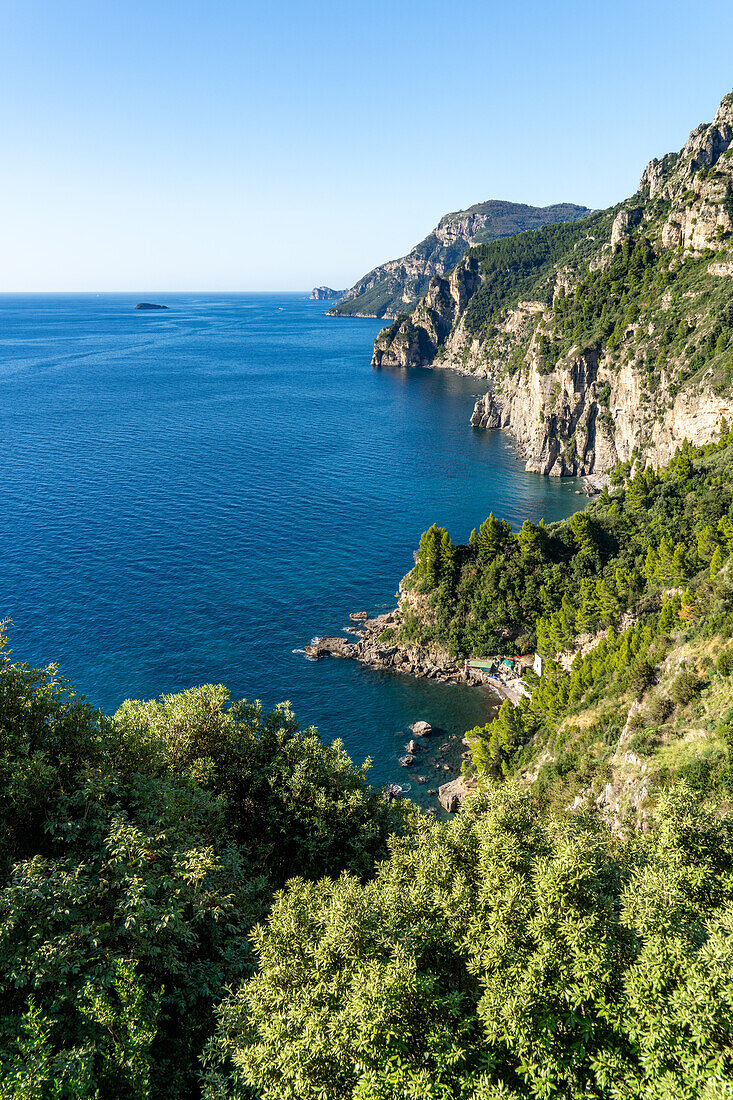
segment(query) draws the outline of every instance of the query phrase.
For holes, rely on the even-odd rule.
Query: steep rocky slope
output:
[[[470,245],[484,243],[543,225],[577,220],[590,212],[586,207],[565,203],[541,208],[498,200],[491,200],[460,211],[445,215],[434,230],[404,257],[376,267],[344,294],[342,300],[329,310],[329,315],[393,317],[408,311],[426,291],[432,277],[449,271],[463,256]]]
[[[666,461],[685,437],[698,445],[718,436],[721,419],[733,417],[733,93],[724,98],[712,123],[696,127],[681,151],[649,162],[635,195],[619,206],[570,225],[556,225],[471,249],[449,275],[433,278],[426,294],[408,318],[397,320],[376,339],[374,367],[444,366],[488,378],[492,387],[477,403],[471,422],[478,428],[510,428],[525,450],[527,469],[554,475],[573,475],[604,471],[640,452],[657,464]]]

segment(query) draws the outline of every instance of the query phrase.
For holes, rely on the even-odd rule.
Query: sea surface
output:
[[[112,713],[125,698],[153,697],[205,682],[224,682],[235,697],[259,698],[268,706],[289,699],[302,725],[315,724],[326,741],[340,737],[356,762],[372,756],[375,783],[410,779],[398,763],[411,723],[421,718],[457,734],[489,717],[487,692],[367,670],[353,662],[305,660],[301,648],[316,635],[340,632],[354,609],[378,613],[394,605],[397,581],[411,566],[420,533],[435,521],[460,542],[492,511],[513,523],[563,518],[583,504],[576,482],[526,474],[506,433],[472,431],[468,419],[482,384],[444,371],[372,371],[370,349],[383,321],[330,318],[304,294],[156,295],[168,311],[134,311],[139,295],[0,295],[0,422],[4,450],[0,470],[0,615],[13,619],[10,638],[14,659],[35,665],[53,662],[91,702]]]

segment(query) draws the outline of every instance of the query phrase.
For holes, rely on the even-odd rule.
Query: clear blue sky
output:
[[[728,0],[595,3],[576,0],[495,4],[486,0],[380,0],[359,4],[321,0],[256,4],[245,0],[0,0],[0,91],[3,117],[0,186],[0,290],[239,290],[308,288],[317,282],[346,287],[377,262],[403,254],[446,213],[492,197],[539,204],[568,201],[603,207],[632,194],[648,159],[680,146],[696,123],[710,120],[721,97],[733,88],[733,4]]]

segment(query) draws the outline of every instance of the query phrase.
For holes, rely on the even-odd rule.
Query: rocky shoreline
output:
[[[427,651],[416,645],[399,645],[381,636],[387,631],[398,626],[400,621],[400,612],[398,608],[371,619],[366,612],[351,613],[350,619],[354,625],[346,629],[359,639],[353,642],[344,637],[319,637],[303,648],[307,658],[318,659],[328,655],[339,658],[356,660],[372,668],[382,669],[435,680],[444,683],[467,684],[484,682],[463,662],[457,662],[440,653]]]
[[[472,760],[468,741],[455,734],[450,734],[432,727],[427,721],[418,721],[410,727],[413,737],[406,745],[406,753],[399,760],[401,767],[419,771],[425,769],[427,774],[410,775],[417,784],[426,786],[428,796],[436,796],[443,809],[451,814],[460,808],[461,803],[477,786],[476,779],[467,779],[462,773],[463,762]],[[390,784],[385,791],[388,800],[402,797],[411,789],[400,784]],[[436,750],[431,748],[430,743],[435,738],[442,739]],[[437,776],[431,776],[430,772],[438,772]],[[435,809],[429,809],[428,813],[435,813]],[[451,777],[458,770],[458,776]],[[446,782],[440,783],[441,777]]]
[[[343,632],[355,637],[354,641],[344,636],[317,637],[303,649],[306,657],[314,661],[326,656],[357,661],[370,668],[424,678],[448,684],[480,686],[491,691],[493,704],[498,705],[506,699],[517,705],[522,697],[514,678],[505,675],[497,668],[473,667],[469,661],[455,661],[442,651],[428,651],[416,645],[397,644],[393,639],[401,620],[401,609],[397,607],[372,619],[366,610],[350,613],[350,623]],[[468,742],[457,735],[432,728],[426,721],[418,721],[410,727],[412,736],[398,762],[409,771],[411,780],[426,788],[428,796],[436,796],[445,811],[455,813],[463,799],[476,785],[461,774],[461,764],[471,757]],[[403,785],[391,783],[385,792],[388,799],[404,796]],[[436,752],[432,752],[428,742],[434,736],[441,737]]]
[[[500,667],[501,657],[481,662],[481,667],[467,660],[457,661],[441,650],[427,650],[420,646],[395,642],[387,632],[395,630],[401,620],[400,607],[370,619],[366,610],[350,614],[351,625],[344,630],[358,639],[354,642],[343,636],[316,637],[303,651],[308,659],[315,660],[327,656],[358,661],[371,668],[428,679],[447,684],[480,686],[490,689],[497,704],[507,700],[516,706],[527,692],[521,680]]]

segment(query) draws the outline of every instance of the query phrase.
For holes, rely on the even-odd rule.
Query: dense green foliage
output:
[[[468,331],[476,333],[488,332],[501,314],[515,305],[521,299],[547,301],[553,290],[556,268],[570,253],[576,257],[591,253],[595,243],[594,234],[604,231],[610,223],[609,213],[594,214],[577,222],[549,225],[472,248],[469,255],[478,262],[478,269],[483,278],[480,287],[468,302],[465,315]]]
[[[246,1097],[250,1086],[268,1100],[403,1100],[504,1100],[597,1097],[654,1100],[687,1100],[733,1096],[733,953],[733,826],[702,811],[691,794],[681,790],[661,800],[654,834],[620,843],[593,815],[544,819],[528,794],[511,787],[474,800],[449,827],[418,821],[366,885],[349,876],[314,884],[295,881],[279,899],[254,941],[260,969],[220,1010],[220,1045],[238,1069],[222,1095]]]
[[[719,568],[733,548],[733,434],[726,433],[721,443],[695,450],[685,445],[667,470],[638,469],[628,478],[629,466],[615,470],[616,488],[567,520],[548,525],[525,522],[517,534],[491,515],[464,546],[453,546],[447,533],[433,527],[421,540],[416,567],[405,583],[428,595],[430,611],[418,623],[408,612],[405,625],[412,640],[443,645],[460,656],[481,656],[499,652],[522,653],[538,647],[547,656],[569,646],[578,634],[620,624],[621,615],[643,597],[673,586],[683,585],[700,571]],[[427,550],[442,539],[450,550],[437,574]]]
[[[733,434],[725,430],[721,442],[698,449],[683,446],[667,470],[621,467],[614,471],[615,489],[566,521],[544,527],[525,523],[517,535],[490,516],[465,546],[452,547],[452,568],[433,578],[427,566],[430,531],[422,539],[415,569],[405,583],[427,597],[427,605],[406,614],[402,633],[411,641],[443,645],[468,656],[537,649],[546,661],[541,677],[530,676],[532,693],[516,708],[506,703],[487,725],[468,732],[474,758],[469,772],[502,779],[530,766],[547,749],[554,760],[539,770],[536,792],[558,803],[605,775],[631,701],[648,696],[643,718],[629,748],[646,754],[660,744],[659,731],[678,719],[705,683],[692,668],[683,667],[664,691],[654,691],[658,667],[681,637],[689,649],[713,637],[719,649],[733,633],[733,587],[728,562],[733,552]],[[703,769],[694,763],[676,770],[703,793],[728,798],[733,792],[733,761],[725,750],[710,748]],[[573,714],[594,708],[601,710],[581,735],[567,727]],[[730,652],[723,647],[717,660],[717,675],[727,677],[733,667]],[[569,671],[554,659],[562,652],[571,653],[590,639],[590,647],[577,654]],[[671,774],[662,763],[649,777],[665,783]],[[449,537],[433,527],[433,543]],[[714,702],[707,720],[716,725]]]
[[[719,445],[681,449],[666,471],[619,466],[612,490],[562,524],[524,524],[518,533],[491,515],[462,547],[435,525],[423,535],[407,589],[414,608],[402,631],[453,647],[496,644],[498,652],[536,645],[547,660],[530,698],[469,733],[479,788],[450,825],[385,801],[336,744],[324,747],[313,730],[300,731],[286,707],[265,715],[258,704],[230,701],[223,687],[208,686],[156,701],[127,703],[110,719],[89,708],[51,669],[31,670],[0,656],[0,1095],[11,1100],[313,1100],[678,1100],[733,1100],[733,824],[726,810],[733,793],[733,434],[724,428]],[[596,799],[631,755],[654,811],[609,828]],[[580,635],[593,642],[563,669],[557,652],[577,647]]]
[[[195,1096],[201,1050],[211,1035],[213,1009],[228,984],[252,971],[254,962],[248,938],[252,925],[266,914],[273,893],[295,873],[313,878],[342,872],[367,875],[396,825],[396,816],[337,744],[326,748],[312,730],[300,731],[285,707],[265,715],[258,704],[230,702],[223,687],[208,686],[150,703],[126,703],[112,720],[101,717],[57,679],[54,669],[35,671],[12,665],[5,651],[0,659],[0,982],[0,1095],[15,1100]]]

